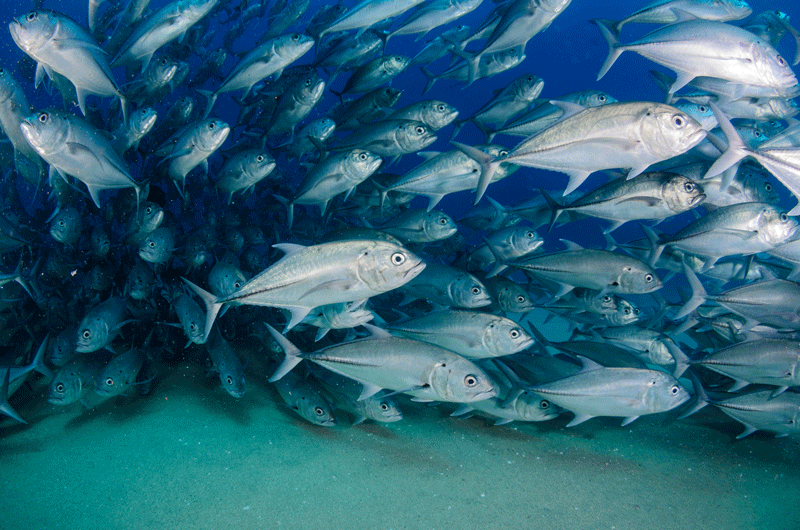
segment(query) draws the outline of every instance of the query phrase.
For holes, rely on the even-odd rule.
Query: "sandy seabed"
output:
[[[595,418],[568,430],[569,413],[547,423],[494,426],[483,418],[451,419],[452,405],[429,406],[402,400],[404,419],[400,423],[350,425],[343,414],[338,426],[324,429],[307,423],[287,408],[262,376],[248,371],[247,393],[240,401],[229,396],[196,365],[184,364],[166,372],[148,397],[121,397],[87,411],[79,404],[60,409],[39,398],[16,405],[31,425],[17,425],[6,418],[0,424],[0,529],[239,529],[261,528],[446,529],[492,528],[603,529],[800,529],[800,440],[760,433],[735,441],[742,427],[711,407],[685,420],[671,421],[676,414],[644,417],[623,428],[619,418]],[[28,400],[17,395],[12,403]]]

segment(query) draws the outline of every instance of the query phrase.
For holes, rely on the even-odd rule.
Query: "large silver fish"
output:
[[[240,290],[225,297],[217,297],[184,278],[185,282],[202,298],[207,308],[205,334],[207,338],[217,314],[224,304],[240,304],[279,307],[289,309],[292,315],[286,329],[290,329],[302,320],[313,308],[328,304],[360,300],[397,288],[412,279],[424,269],[425,265],[417,256],[402,247],[388,242],[373,240],[350,240],[307,246],[285,243],[273,245],[286,253],[283,258],[248,281]]]
[[[85,184],[96,207],[100,207],[99,192],[106,189],[134,188],[138,198],[141,188],[133,179],[125,163],[106,137],[97,129],[81,118],[70,113],[55,109],[49,109],[34,114],[24,119],[20,125],[25,138],[41,157],[51,165],[51,182],[54,172],[59,173],[65,180],[67,175],[71,175]]]
[[[569,182],[564,191],[565,196],[579,187],[591,173],[604,169],[629,168],[628,179],[645,171],[648,166],[688,151],[705,137],[706,132],[697,121],[687,114],[669,105],[649,102],[615,103],[598,107],[585,108],[560,102],[553,102],[565,109],[565,115],[550,127],[523,141],[504,156],[492,157],[472,147],[455,142],[453,144],[480,163],[482,170],[475,203],[481,198],[499,165],[504,162],[561,172],[569,175]]]
[[[272,327],[268,326],[269,331],[287,355],[270,380],[275,381],[284,376],[304,358],[332,371],[363,383],[363,388],[359,400],[366,399],[384,389],[388,389],[405,393],[422,400],[432,400],[452,402],[473,402],[491,398],[498,394],[495,386],[483,370],[470,361],[444,348],[409,339],[394,337],[379,328],[368,326],[373,335],[368,338],[338,344],[310,353],[303,353]]]

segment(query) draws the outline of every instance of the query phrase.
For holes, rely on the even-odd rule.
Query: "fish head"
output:
[[[674,107],[663,104],[652,104],[643,109],[640,122],[640,137],[650,151],[655,155],[663,159],[671,158],[687,151],[702,141],[708,133],[699,122],[686,113]]]
[[[220,378],[223,387],[228,394],[237,399],[242,397],[245,393],[245,378],[243,373],[235,373],[239,371],[229,371],[225,373],[220,373]]]
[[[626,300],[619,298],[617,310],[606,315],[606,318],[612,326],[622,326],[634,323],[640,320],[641,316],[641,310]]]
[[[529,254],[537,250],[543,245],[544,241],[532,228],[525,227],[513,228],[511,240],[510,239],[514,254],[518,256],[521,256]]]
[[[623,267],[615,287],[618,292],[640,294],[644,294],[658,290],[662,287],[662,282],[653,269],[642,262],[639,264],[631,264]]]
[[[130,129],[138,136],[143,136],[153,129],[157,119],[157,114],[155,110],[149,107],[138,109],[131,115],[129,125]]]
[[[737,173],[736,180],[741,180],[742,184],[742,192],[748,202],[761,202],[776,205],[780,199],[776,189],[767,175],[764,171],[748,164],[741,167]]]
[[[591,311],[598,314],[611,314],[618,311],[618,305],[619,297],[611,293],[606,293],[601,296],[595,291],[586,290],[583,296],[586,300]]]
[[[443,212],[435,210],[426,213],[423,222],[423,230],[426,236],[434,241],[448,238],[457,232],[457,226],[450,216]]]
[[[298,58],[303,55],[312,48],[315,42],[313,38],[308,35],[297,33],[283,35],[275,40],[274,49],[275,53],[279,56],[289,58]]]
[[[384,64],[385,69],[390,72],[397,73],[401,72],[407,67],[411,60],[409,57],[401,55],[391,55],[385,59]]]
[[[369,151],[362,149],[354,149],[345,155],[348,168],[344,173],[350,175],[353,180],[361,182],[376,171],[380,166],[382,162],[381,157]]]
[[[9,24],[9,28],[12,38],[20,49],[35,59],[37,51],[47,44],[56,34],[58,27],[58,19],[44,11],[31,11],[13,19]]]
[[[759,128],[751,126],[738,125],[734,127],[745,145],[752,149],[756,149],[760,145],[768,140],[769,136]]]
[[[75,235],[79,236],[82,226],[81,218],[79,212],[74,207],[66,207],[60,211],[52,221],[50,227],[50,234],[57,242],[72,244],[76,238]]]
[[[410,120],[405,120],[399,125],[395,135],[396,142],[400,145],[403,150],[407,152],[414,152],[423,149],[436,141],[437,137],[433,132],[432,128],[421,122]]]
[[[232,293],[239,291],[246,282],[245,274],[234,265],[220,261],[219,260],[214,266],[209,274],[209,282],[212,292],[217,296],[221,298],[225,297]]]
[[[78,331],[75,351],[79,353],[88,353],[96,351],[102,348],[108,343],[109,335],[108,323],[100,315],[88,318],[84,318],[78,328]]]
[[[138,229],[144,232],[151,232],[160,226],[164,218],[165,213],[162,207],[155,203],[146,200],[140,207],[137,215]]]
[[[533,301],[528,293],[520,286],[517,288],[507,288],[502,290],[498,295],[498,302],[506,311],[513,312],[525,312],[529,311],[535,307]]]
[[[413,253],[401,246],[393,243],[375,240],[369,242],[357,259],[357,268],[359,278],[366,283],[369,288],[376,292],[382,293],[405,284],[420,274],[426,265],[424,261]]]
[[[247,270],[254,273],[261,272],[266,266],[263,256],[257,251],[251,247],[244,250],[241,256],[242,266]]]
[[[482,369],[470,361],[454,354],[453,356],[434,365],[429,376],[429,387],[439,400],[453,402],[470,402],[488,399],[497,396],[497,389],[494,384]]]
[[[170,82],[174,77],[178,70],[178,64],[175,60],[168,56],[162,56],[156,61],[152,61],[149,66],[152,71],[145,74],[150,81],[157,86],[163,86]]]
[[[586,107],[597,107],[618,102],[613,96],[601,91],[592,90],[580,93],[580,97],[574,101],[576,103]]]
[[[648,411],[657,412],[661,412],[671,410],[683,404],[691,398],[689,392],[671,375],[664,372],[659,372],[653,371],[653,375],[645,381],[644,396],[644,403]]]
[[[90,243],[93,254],[98,257],[103,258],[107,256],[111,249],[111,242],[107,232],[101,227],[96,227],[92,232],[90,238]]]
[[[165,260],[167,253],[164,244],[163,237],[156,233],[151,233],[145,238],[140,247],[139,252],[139,256],[144,260],[150,263],[161,263]]]
[[[520,99],[524,101],[532,101],[540,95],[544,86],[544,82],[540,77],[533,74],[527,74],[517,79],[515,92]]]
[[[113,366],[105,370],[98,375],[95,386],[95,392],[99,395],[106,397],[112,397],[121,394],[125,389],[125,373],[120,369]]]
[[[300,416],[312,423],[321,426],[331,427],[336,425],[336,421],[333,412],[332,407],[322,398],[315,395],[301,395],[295,404],[296,410]]]
[[[790,65],[778,52],[773,46],[766,42],[759,41],[752,51],[753,57],[753,64],[759,73],[762,80],[765,86],[790,89],[797,85],[798,81]]]
[[[386,423],[400,421],[403,417],[397,399],[393,396],[384,396],[385,392],[381,392],[365,400],[363,405],[366,416],[373,420]]]
[[[714,7],[723,9],[727,14],[726,20],[740,20],[745,18],[752,14],[752,9],[746,1],[747,0],[718,0],[714,3]]]
[[[523,391],[517,398],[514,403],[514,407],[520,418],[526,421],[546,421],[557,417],[561,409],[556,405],[539,395],[529,391]]]
[[[196,146],[204,152],[213,152],[226,140],[231,130],[229,125],[221,120],[212,118],[203,121],[195,128],[192,140],[192,144]]]
[[[460,274],[447,286],[449,297],[456,302],[458,307],[471,308],[482,307],[491,303],[491,298],[485,286],[474,276],[468,273]]]
[[[335,130],[336,124],[331,118],[321,118],[312,123],[309,136],[321,141],[326,140]]]
[[[673,339],[661,337],[652,341],[648,346],[649,360],[651,363],[663,366],[674,364],[675,360],[671,353],[667,342]]]
[[[199,20],[204,16],[217,4],[219,0],[180,0],[177,3],[177,10],[180,16],[193,21]]]
[[[452,123],[457,117],[459,113],[457,109],[451,105],[443,101],[433,100],[426,103],[421,113],[421,121],[433,129],[438,130]]]
[[[17,94],[17,82],[13,79],[12,74],[0,66],[0,103],[4,103]]]
[[[52,340],[48,346],[47,359],[53,365],[61,367],[67,362],[74,352],[74,336],[75,330],[73,328],[59,334],[56,338]]]
[[[402,94],[402,90],[392,87],[382,87],[376,95],[376,104],[382,108],[393,107],[398,102]]]
[[[706,196],[701,185],[681,175],[674,174],[670,174],[662,186],[662,197],[672,212],[679,213],[691,209],[699,205],[705,200]]]
[[[272,172],[276,165],[274,158],[267,151],[258,150],[248,154],[245,160],[244,171],[250,181],[260,180]]]
[[[82,381],[79,375],[71,370],[61,370],[53,380],[49,386],[47,399],[49,403],[56,405],[68,405],[75,402],[80,398],[83,388]]]
[[[798,227],[798,222],[796,218],[788,215],[785,211],[781,210],[768,204],[763,210],[758,219],[758,229],[764,240],[770,245],[775,246],[785,243],[797,233]]]
[[[61,149],[66,144],[70,129],[70,121],[66,113],[52,109],[48,109],[33,114],[23,119],[20,124],[23,135],[30,144],[40,155],[45,156]]]
[[[497,317],[487,326],[484,336],[484,342],[490,351],[499,356],[507,355],[519,352],[529,347],[534,343],[534,339],[521,327],[515,322],[502,317]]]

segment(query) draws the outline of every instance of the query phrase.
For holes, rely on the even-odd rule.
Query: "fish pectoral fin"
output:
[[[102,165],[102,162],[95,152],[85,145],[77,142],[66,142],[66,146],[72,155],[80,155],[89,156],[98,162],[97,163]]]
[[[508,418],[498,418],[493,424],[494,426],[498,426],[507,424],[512,422],[515,420]]]
[[[567,424],[567,427],[572,427],[593,418],[591,415],[582,413],[574,412],[575,416],[572,421]]]
[[[347,291],[352,289],[358,286],[358,281],[351,279],[337,279],[336,280],[332,280],[320,284],[312,288],[299,297],[300,300],[313,293],[324,290]]]
[[[663,201],[659,198],[647,196],[634,196],[623,199],[615,204],[619,204],[635,202],[640,202],[647,206],[652,207],[657,205]]]
[[[567,186],[564,191],[563,196],[565,196],[571,193],[577,189],[587,179],[591,172],[583,170],[558,170],[566,173],[569,177],[569,181]]]
[[[462,416],[467,414],[473,411],[472,407],[466,404],[460,404],[460,406],[453,412],[449,415],[452,417]]]
[[[372,383],[362,381],[362,391],[357,400],[357,401],[361,401],[370,397],[376,394],[382,390],[382,387],[379,386]]]
[[[622,423],[621,426],[626,426],[634,421],[640,417],[638,416],[631,416],[625,418]]]

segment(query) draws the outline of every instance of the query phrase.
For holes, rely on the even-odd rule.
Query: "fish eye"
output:
[[[195,331],[197,329],[197,325],[193,322],[189,324],[189,327],[190,331]]]
[[[448,223],[448,222],[447,218],[443,217],[442,216],[439,220],[439,224],[443,225],[447,225]]]
[[[679,116],[675,116],[673,119],[673,124],[677,127],[681,127],[684,125],[685,121],[683,117]]]
[[[391,255],[391,262],[395,265],[401,265],[405,262],[406,258],[404,254],[399,252],[397,252]]]
[[[500,150],[498,154],[498,156],[502,157],[508,155],[508,151],[506,150]]]
[[[228,385],[231,385],[233,382],[233,380],[231,376],[227,376],[226,381]]]
[[[167,64],[167,60],[164,58],[162,58],[159,62],[159,64],[163,66]]]
[[[679,388],[677,385],[673,385],[670,390],[671,394],[673,395],[677,395],[679,392]]]
[[[437,106],[437,110],[440,112],[444,112],[445,110],[445,106],[441,104]]]
[[[523,303],[525,301],[525,297],[521,295],[518,295],[516,299],[518,303]]]
[[[300,35],[298,34],[293,34],[292,36],[292,40],[297,41],[300,39]]]
[[[105,380],[106,387],[107,386],[113,386],[114,384],[114,379],[110,377]]]
[[[362,152],[362,153],[359,154],[359,160],[364,161],[366,161],[368,157],[367,154]]]
[[[549,401],[545,400],[543,400],[540,402],[540,406],[542,409],[546,409],[549,408],[550,404]]]
[[[38,115],[38,119],[40,122],[41,123],[46,123],[49,117],[47,113],[43,112]]]
[[[478,383],[478,379],[475,375],[469,374],[465,377],[464,382],[467,387],[473,387],[477,385]]]
[[[88,330],[84,330],[82,334],[83,338],[86,339],[90,338],[91,336],[91,332]]]
[[[264,156],[260,154],[256,157],[257,162],[262,162],[264,160]]]
[[[704,105],[700,105],[699,107],[698,105],[698,111],[702,113],[704,113],[708,112],[709,108]]]
[[[535,233],[531,231],[527,231],[525,235],[526,237],[531,238],[535,238]]]
[[[148,214],[152,213],[152,208],[153,207],[149,206],[145,209],[145,213]]]
[[[754,137],[759,138],[763,135],[762,134],[761,131],[756,130],[753,134],[754,134]]]
[[[772,191],[772,187],[771,184],[767,183],[766,185],[765,183],[765,189],[767,192],[771,192]]]
[[[4,69],[0,67],[0,75],[4,74]]]
[[[520,335],[520,334],[519,330],[515,329],[511,329],[513,330],[510,330],[509,334],[512,339],[515,339],[519,337]]]
[[[608,303],[612,301],[612,297],[609,295],[605,295],[603,299],[603,303],[604,302]]]
[[[684,184],[684,188],[686,192],[690,192],[694,191],[695,187],[693,183],[688,182]]]
[[[606,101],[606,96],[604,95],[599,95],[597,99],[598,99],[598,101],[602,102]]]
[[[380,409],[383,411],[387,411],[389,410],[389,406],[384,402],[381,402],[380,405]]]
[[[398,62],[402,62],[403,59],[401,55],[400,57],[399,55],[394,57],[394,60]]]
[[[306,79],[305,84],[306,86],[310,86],[312,84],[312,80],[310,79]]]
[[[210,122],[208,125],[208,129],[211,130],[213,130],[216,126],[217,125],[213,122]]]
[[[473,295],[477,295],[481,293],[481,289],[477,286],[473,286],[471,290],[471,292]]]
[[[415,128],[415,132],[418,134],[424,134],[425,130],[423,127],[419,126],[418,126]]]
[[[233,285],[234,288],[239,289],[241,287],[240,282],[236,281],[238,282],[234,282]]]
[[[788,215],[788,214],[784,212],[780,214],[780,218],[781,222],[786,222],[789,220]]]
[[[60,393],[62,393],[64,390],[64,385],[61,383],[60,383],[55,386],[55,390]]]
[[[150,248],[155,248],[155,246],[156,246],[154,241],[150,241],[149,244]]]
[[[777,61],[780,66],[786,66],[786,62],[779,54],[777,57]]]
[[[30,22],[35,21],[38,15],[37,12],[33,11],[31,12],[29,12],[26,16],[26,20]]]
[[[314,409],[314,413],[318,416],[323,416],[324,414],[324,410],[320,407],[315,407]]]
[[[631,312],[630,308],[626,308],[628,307],[624,308],[623,312],[627,315],[631,313]]]
[[[645,275],[645,280],[647,283],[651,283],[654,279],[653,275],[652,274],[649,274]]]

